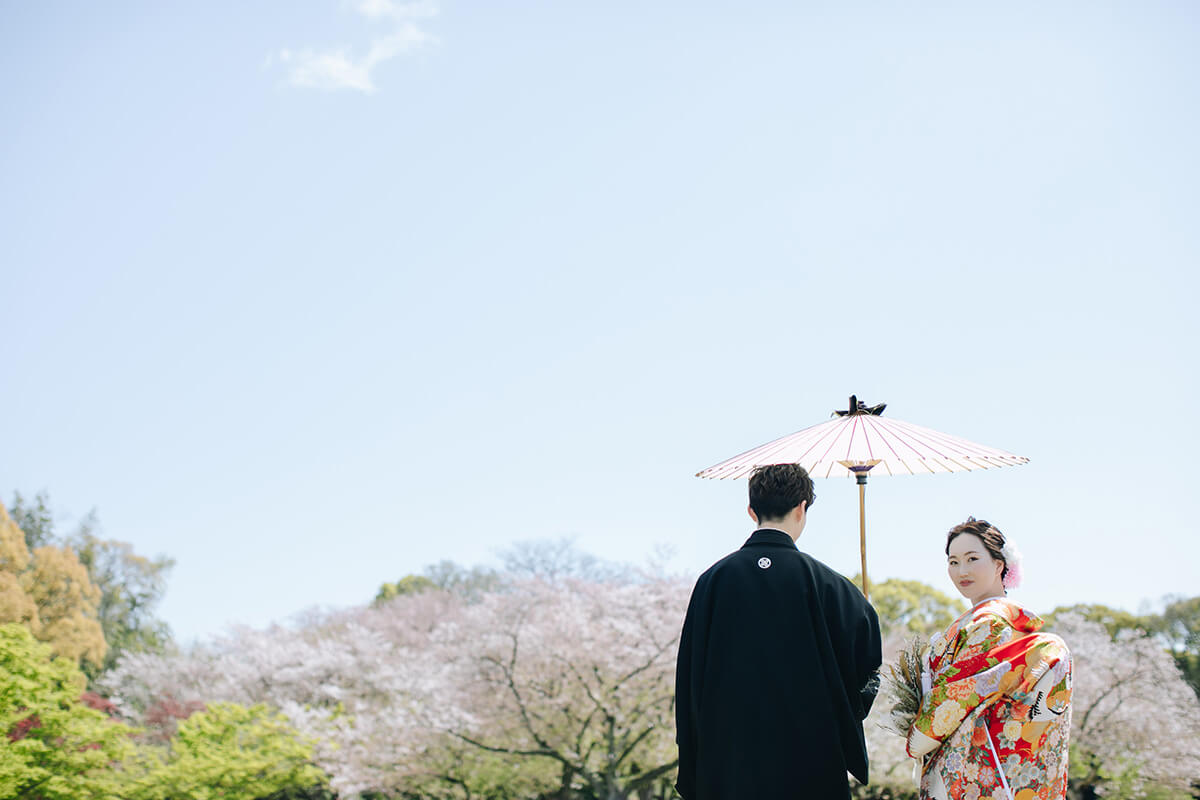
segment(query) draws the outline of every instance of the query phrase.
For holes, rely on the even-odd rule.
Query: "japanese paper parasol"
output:
[[[848,410],[834,412],[835,418],[762,445],[699,472],[696,477],[721,479],[746,477],[758,466],[786,463],[800,464],[813,477],[855,477],[859,488],[860,536],[863,593],[869,598],[865,536],[865,488],[869,474],[904,475],[943,473],[980,470],[1028,463],[1027,458],[926,428],[882,416],[886,403],[869,407],[851,395]]]

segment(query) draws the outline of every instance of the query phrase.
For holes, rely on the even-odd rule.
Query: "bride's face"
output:
[[[987,597],[1003,595],[1004,591],[1001,577],[1004,565],[1002,561],[992,559],[980,538],[973,534],[964,533],[956,536],[950,544],[948,558],[948,574],[962,595],[974,604]]]

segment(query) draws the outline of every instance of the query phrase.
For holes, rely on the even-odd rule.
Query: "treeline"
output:
[[[279,711],[264,705],[241,706],[221,702],[172,704],[168,699],[151,710],[143,724],[128,724],[98,680],[131,655],[164,657],[176,651],[167,626],[155,613],[173,563],[170,558],[139,556],[128,543],[100,537],[94,513],[68,534],[59,534],[46,496],[40,493],[31,501],[17,494],[8,508],[0,504],[0,732],[0,797],[33,800],[174,800],[178,798],[264,798],[293,786],[322,786],[326,777],[311,761],[311,746],[299,739]]]
[[[441,563],[381,586],[369,606],[311,615],[293,625],[237,630],[189,648],[177,648],[153,612],[171,561],[140,558],[127,547],[97,538],[93,519],[69,536],[56,536],[44,496],[29,504],[17,497],[11,518],[0,508],[0,700],[0,798],[79,798],[271,800],[349,799],[662,800],[674,797],[674,658],[691,580],[667,574],[660,564],[638,569],[589,557],[565,542],[518,545],[504,555],[499,570]],[[1045,616],[1073,649],[1076,677],[1070,790],[1073,797],[1183,799],[1200,795],[1200,707],[1195,667],[1200,648],[1200,598],[1173,598],[1162,613],[1140,616],[1098,606],[1063,607]],[[891,653],[909,639],[939,631],[964,609],[962,603],[916,581],[889,580],[872,587]],[[889,704],[881,697],[867,723],[873,783],[854,788],[859,799],[916,797],[901,742],[878,725]],[[93,550],[121,556],[122,569],[96,569]]]
[[[164,556],[150,558],[137,554],[128,543],[99,536],[95,512],[88,514],[70,534],[58,533],[47,496],[41,492],[30,501],[16,493],[0,533],[0,621],[25,624],[37,639],[50,645],[52,654],[77,661],[90,680],[115,665],[123,653],[135,652],[157,652],[170,645],[170,629],[154,614],[166,588],[166,579],[175,562]]]

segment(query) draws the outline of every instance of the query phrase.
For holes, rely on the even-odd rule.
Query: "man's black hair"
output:
[[[806,509],[810,509],[815,501],[815,493],[812,480],[804,468],[797,464],[779,464],[756,467],[749,480],[749,503],[760,524],[765,520],[780,520],[802,502],[806,501]]]

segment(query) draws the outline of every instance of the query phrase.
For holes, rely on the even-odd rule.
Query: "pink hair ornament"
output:
[[[1008,569],[1002,581],[1004,588],[1009,589],[1014,589],[1020,586],[1023,578],[1023,558],[1015,544],[1007,540],[1000,552]]]

